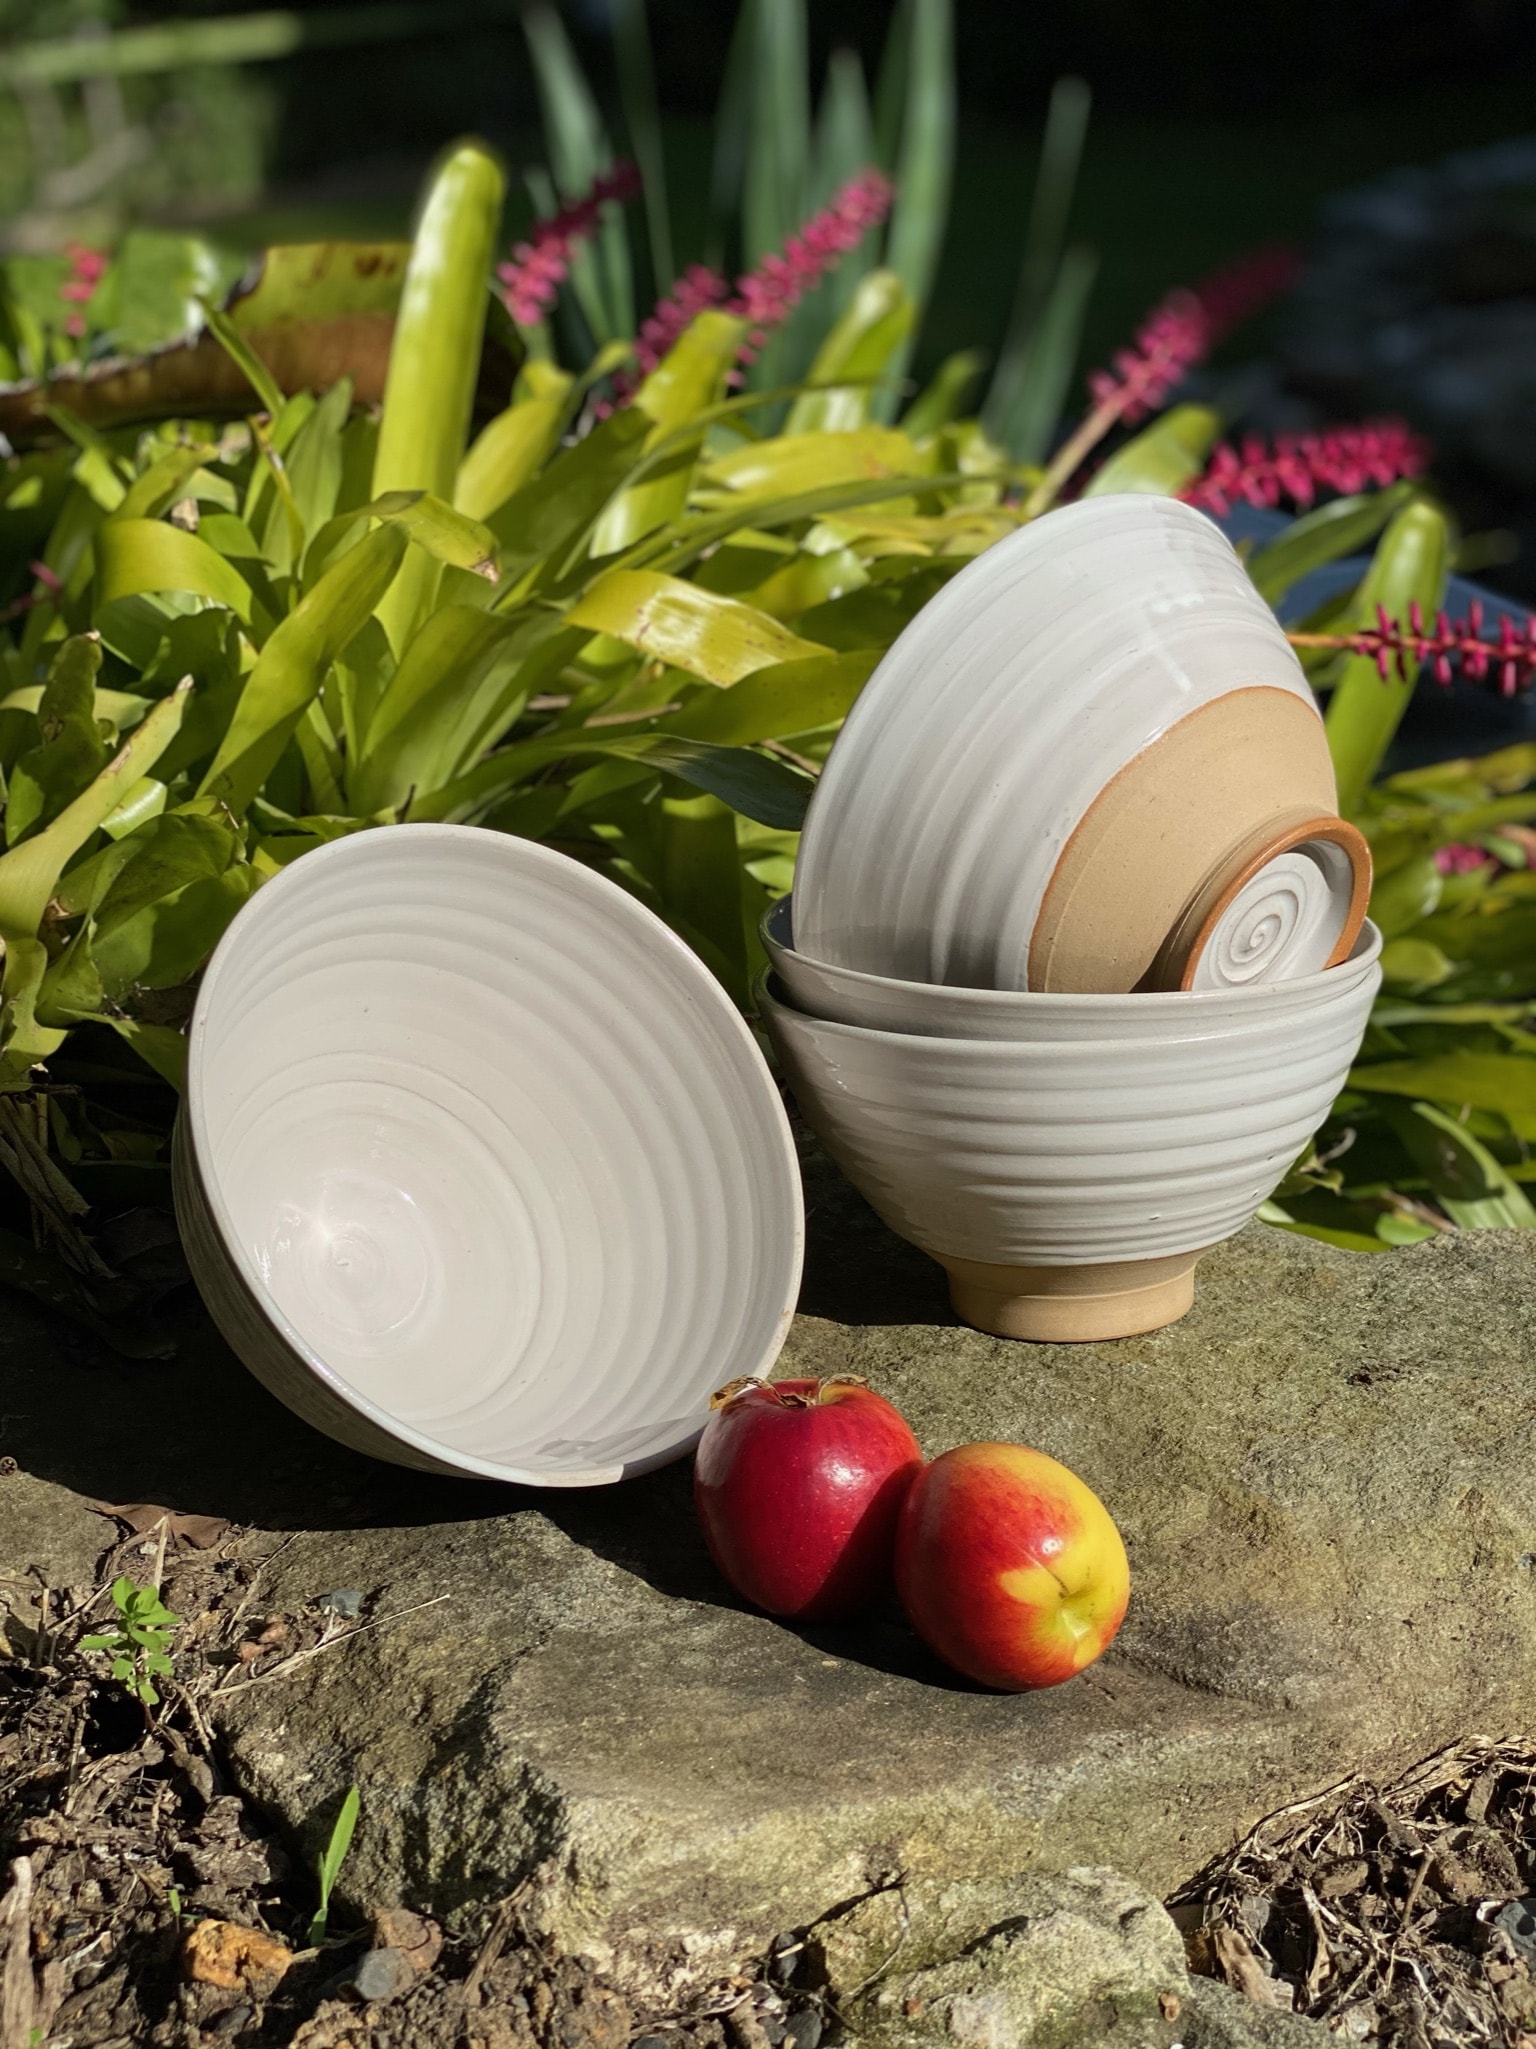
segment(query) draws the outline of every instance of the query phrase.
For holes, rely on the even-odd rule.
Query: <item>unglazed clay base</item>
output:
[[[1006,1338],[1055,1343],[1108,1340],[1157,1330],[1187,1314],[1193,1303],[1197,1252],[1163,1258],[1093,1266],[1004,1266],[954,1258],[944,1258],[955,1313],[973,1327]]]

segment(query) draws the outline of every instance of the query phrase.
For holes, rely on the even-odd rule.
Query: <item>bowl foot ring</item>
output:
[[[970,1326],[997,1336],[1040,1342],[1088,1342],[1132,1336],[1157,1330],[1183,1317],[1193,1305],[1195,1268],[1200,1251],[1155,1258],[1107,1264],[1010,1266],[947,1257],[941,1260],[949,1275],[951,1301],[957,1315]]]

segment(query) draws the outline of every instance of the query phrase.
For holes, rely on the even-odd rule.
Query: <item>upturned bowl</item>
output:
[[[904,980],[996,989],[1094,993],[1229,986],[1310,974],[1347,957],[1365,913],[1371,868],[1364,838],[1338,816],[1335,780],[1319,712],[1293,649],[1223,533],[1198,510],[1159,496],[1103,495],[1051,512],[990,549],[946,584],[892,645],[857,700],[829,756],[808,811],[796,871],[798,948],[811,959]]]
[[[608,1483],[681,1455],[698,1437],[712,1389],[737,1376],[769,1372],[794,1311],[802,1252],[802,1199],[793,1143],[776,1088],[748,1028],[698,958],[635,899],[578,864],[526,840],[461,826],[409,825],[356,834],[306,855],[266,884],[233,921],[203,978],[191,1030],[188,1085],[174,1150],[177,1210],[192,1270],[216,1324],[256,1377],[300,1416],[351,1447],[406,1465],[556,1487]]]
[[[1020,1042],[932,1037],[826,1021],[790,1006],[770,975],[759,988],[759,1008],[802,1112],[838,1166],[890,1227],[947,1268],[955,1311],[966,1321],[997,1334],[1053,1341],[1118,1337],[1160,1327],[1185,1313],[1193,1301],[1195,1262],[1251,1219],[1326,1116],[1358,1048],[1380,978],[1373,931],[1365,959],[1322,974],[1299,1010],[1255,1003],[1207,1030],[1186,1034],[1172,1004],[1096,1036]]]
[[[766,953],[786,999],[795,1008],[816,1018],[879,1030],[942,1038],[1061,1044],[1107,1042],[1151,1036],[1162,1039],[1202,1037],[1259,1017],[1301,1019],[1311,1012],[1322,987],[1341,994],[1351,974],[1363,980],[1373,975],[1383,945],[1379,932],[1368,921],[1357,936],[1347,962],[1316,975],[1275,982],[1256,981],[1220,990],[1081,994],[983,989],[907,981],[874,975],[808,958],[795,946],[793,896],[785,896],[769,907],[758,926]]]

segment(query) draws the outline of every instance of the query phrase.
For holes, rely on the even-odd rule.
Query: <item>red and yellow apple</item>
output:
[[[1043,1453],[1011,1443],[973,1443],[949,1451],[928,1465],[908,1491],[897,1530],[895,1566],[898,1591],[917,1634],[944,1660],[980,1683],[1009,1692],[1051,1686],[1071,1678],[1103,1653],[1121,1624],[1129,1597],[1129,1567],[1120,1534],[1099,1497],[1069,1469]]]
[[[771,1613],[798,1621],[848,1617],[890,1590],[895,1526],[907,1489],[923,1463],[913,1432],[896,1409],[858,1380],[753,1381],[734,1383],[717,1394],[696,1455],[694,1486],[698,1517],[715,1564],[737,1592]]]

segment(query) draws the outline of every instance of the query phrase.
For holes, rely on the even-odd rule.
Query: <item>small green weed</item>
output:
[[[360,1808],[360,1797],[357,1785],[349,1788],[333,1824],[327,1845],[317,1864],[320,1903],[307,1931],[310,1948],[318,1947],[323,1941],[326,1933],[330,1900],[336,1880],[351,1844]]]
[[[139,1587],[126,1577],[118,1577],[110,1591],[119,1619],[117,1629],[80,1638],[78,1649],[106,1651],[112,1658],[111,1672],[146,1708],[158,1705],[160,1697],[153,1681],[171,1674],[173,1667],[169,1652],[170,1636],[181,1620],[162,1605],[158,1586]]]

